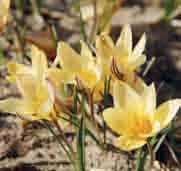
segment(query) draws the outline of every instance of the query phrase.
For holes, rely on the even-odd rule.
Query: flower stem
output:
[[[95,123],[94,110],[93,96],[93,92],[88,91],[87,95],[88,93],[88,99],[90,107],[90,112],[92,121]]]
[[[145,161],[146,163],[146,157],[147,155],[143,148],[141,150],[140,148],[139,155],[137,161],[136,167],[136,171],[144,171]]]
[[[152,146],[148,140],[147,145],[148,150],[150,157],[150,171],[153,165],[154,160],[155,156],[154,158],[154,153],[152,147]]]
[[[94,40],[97,30],[98,19],[97,10],[97,1],[95,0],[93,1],[93,5],[94,15],[92,29],[91,30],[89,39],[92,44],[93,39]]]

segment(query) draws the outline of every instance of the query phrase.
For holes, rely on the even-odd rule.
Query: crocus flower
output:
[[[18,114],[27,119],[35,120],[36,119],[46,119],[51,120],[53,116],[54,118],[55,116],[54,105],[55,99],[55,95],[53,87],[51,83],[47,80],[46,73],[48,69],[48,67],[46,57],[44,53],[40,50],[34,46],[32,46],[31,54],[32,58],[32,66],[28,66],[14,62],[9,62],[8,65],[8,70],[9,76],[7,77],[9,81],[16,84],[21,94],[21,98],[13,98],[13,97],[3,100],[0,101],[0,110],[6,112],[14,114]]]
[[[111,69],[112,61],[116,62],[116,66],[121,74],[128,75],[132,74],[138,68],[146,61],[146,57],[143,53],[146,41],[146,37],[144,33],[143,35],[133,50],[132,39],[132,33],[131,29],[129,25],[125,25],[122,30],[122,31],[115,45],[114,43],[110,36],[105,33],[104,33],[99,36],[98,37],[96,41],[96,47],[98,54],[99,63],[102,68],[104,75],[110,75],[111,73]]]
[[[176,114],[181,104],[181,99],[176,99],[167,101],[160,105],[161,106],[156,107],[156,95],[155,88],[154,84],[145,87],[142,91],[142,93],[139,93],[125,83],[121,81],[115,81],[113,91],[114,107],[106,109],[103,113],[104,118],[109,127],[114,131],[120,135],[116,140],[115,144],[121,149],[127,151],[133,150],[138,148],[146,144],[148,137],[151,137],[158,133],[163,129],[168,126],[168,125],[172,120]]]
[[[85,87],[92,89],[96,86],[96,84],[100,79],[100,71],[96,62],[96,61],[91,52],[87,46],[84,42],[81,42],[81,50],[80,54],[74,51],[68,44],[64,42],[60,42],[58,46],[58,50],[57,57],[63,70],[68,73],[74,77],[74,83],[77,77],[81,82],[82,82]]]
[[[21,115],[23,118],[31,120],[42,119],[46,119],[50,120],[55,113],[54,112],[54,92],[52,87],[50,83],[44,78],[43,77],[43,61],[46,59],[41,59],[43,60],[39,60],[39,69],[38,66],[36,72],[36,77],[32,72],[27,71],[32,69],[22,65],[21,64],[16,66],[17,68],[17,72],[13,73],[14,72],[9,72],[10,75],[9,78],[12,82],[16,84],[20,92],[21,96],[21,98],[15,98],[13,97],[3,100],[0,101],[0,110],[4,112]],[[14,70],[11,68],[17,65],[12,63],[8,65],[8,70],[10,71]],[[21,72],[25,69],[27,72],[23,73]]]

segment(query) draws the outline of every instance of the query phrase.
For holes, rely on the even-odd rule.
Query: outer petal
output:
[[[146,56],[144,55],[139,56],[135,61],[134,61],[130,64],[132,68],[132,70],[136,70],[138,68],[146,62]]]
[[[133,123],[133,119],[131,115],[129,115],[120,108],[109,108],[103,111],[103,115],[104,119],[107,124],[111,129],[119,134],[124,135],[128,135],[130,133]]]
[[[132,33],[130,25],[125,25],[123,28],[119,38],[117,41],[116,45],[120,48],[121,51],[123,51],[125,56],[129,56],[131,54],[132,50]]]
[[[141,94],[145,88],[146,86],[147,88],[147,86],[143,80],[138,76],[133,73],[132,73],[125,75],[125,78],[124,78],[127,83],[132,87],[135,89],[138,94]]]
[[[8,98],[10,99],[2,100],[0,102],[0,109],[1,111],[14,114],[22,112],[22,101],[20,99],[12,98]]]
[[[11,98],[4,100],[0,101],[0,110],[4,112],[7,112],[13,114],[17,114],[29,120],[34,120],[41,119],[38,117],[40,116],[35,114],[37,114],[35,109],[32,103],[32,106],[30,103],[20,99],[12,98]]]
[[[93,69],[94,70],[96,62],[95,58],[93,57],[92,53],[89,48],[85,43],[86,42],[81,41],[81,62],[82,68],[84,68],[83,70],[89,69]]]
[[[19,64],[15,62],[10,62],[7,64],[8,72],[10,75],[7,76],[6,79],[11,82],[14,83],[16,82],[16,79],[18,75],[20,76],[22,74],[28,74],[32,73],[32,72],[31,68],[28,67],[22,64]]]
[[[81,41],[81,56],[84,57],[88,58],[89,60],[93,59],[92,53],[91,52],[89,48],[86,44],[85,42]]]
[[[59,87],[63,84],[61,83],[73,83],[73,81],[75,77],[75,75],[74,74],[64,70],[53,67],[51,69],[50,67],[47,71],[47,76],[48,80],[53,81],[51,82],[55,85],[54,86],[58,88]]]
[[[30,66],[29,68],[28,66],[21,64],[17,63],[13,61],[9,62],[8,62],[7,66],[9,74],[30,74],[31,72]]]
[[[157,121],[160,122],[160,126],[162,129],[166,127],[172,120],[175,116],[179,109],[180,106],[181,108],[181,99],[176,99],[174,100],[170,100],[160,105],[156,111],[154,118],[156,122]]]
[[[121,149],[125,151],[129,151],[134,150],[141,147],[146,144],[146,140],[142,139],[136,139],[131,137],[121,136],[117,139],[117,140],[115,144]]]
[[[40,103],[42,103],[42,105],[40,107],[40,113],[43,112],[45,112],[50,113],[53,107],[54,102],[55,98],[55,95],[54,90],[52,86],[48,81],[47,83],[42,85],[42,88],[41,86],[39,91],[38,89],[37,92],[38,96],[40,94],[42,94],[39,99]]]
[[[141,110],[142,106],[142,102],[141,97],[137,92],[128,85],[124,83],[121,81],[115,81],[114,85],[113,90],[114,103],[116,107],[120,107],[121,108],[127,112],[130,111],[134,111],[134,113],[140,110]]]
[[[145,87],[142,94],[142,98],[144,106],[144,111],[146,114],[153,115],[155,111],[156,107],[156,92],[155,87],[153,82],[150,86]]]
[[[98,52],[98,54],[100,58],[109,59],[113,57],[113,51],[114,45],[113,41],[110,36],[109,36],[106,34],[101,34],[96,40],[96,48]]]
[[[36,87],[37,87],[36,83],[37,83],[40,85],[39,83],[40,82],[36,82],[35,78],[31,75],[25,74],[24,75],[22,74],[21,76],[16,78],[16,82],[19,89],[22,94],[23,98],[34,100],[36,99]]]
[[[58,56],[60,57],[60,61],[62,68],[70,72],[78,72],[81,68],[81,56],[71,48],[68,44],[64,42],[60,42],[58,45]]]
[[[97,72],[96,72],[95,68],[96,70],[95,65],[93,69],[92,67],[92,70],[88,69],[90,70],[85,70],[79,73],[78,74],[78,75],[84,84],[89,88],[94,88],[97,82],[98,82],[100,78],[100,74]]]
[[[132,56],[132,61],[136,61],[142,54],[145,48],[146,40],[146,36],[144,33],[143,35],[135,47],[131,56]]]
[[[31,53],[32,59],[32,67],[33,71],[35,74],[35,75],[39,81],[43,81],[41,80],[44,79],[45,73],[48,67],[47,62],[46,56],[44,52],[36,47],[37,46],[32,45]]]

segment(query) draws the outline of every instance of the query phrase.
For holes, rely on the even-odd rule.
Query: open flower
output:
[[[0,3],[0,30],[2,30],[4,26],[7,22],[8,17],[8,13],[10,5],[10,0],[1,0]]]
[[[54,88],[51,83],[52,82],[48,80],[47,75],[49,69],[48,66],[46,57],[43,51],[39,50],[36,46],[32,46],[31,52],[32,62],[32,66],[28,66],[14,62],[9,62],[7,66],[8,66],[8,70],[9,76],[7,77],[10,82],[16,84],[21,94],[21,98],[10,98],[3,100],[0,101],[0,110],[2,111],[20,115],[25,118],[33,120],[38,119],[46,119],[50,120],[54,117],[56,117],[56,114],[54,109],[55,101],[55,93]]]
[[[156,109],[156,95],[155,88],[154,84],[147,86],[143,89],[142,93],[138,93],[128,85],[117,80],[114,84],[114,92],[113,96],[114,100],[114,107],[106,109],[103,113],[104,118],[106,122],[110,127],[114,131],[120,135],[115,144],[120,148],[127,151],[132,150],[138,148],[142,146],[146,143],[147,138],[152,136],[156,134],[164,128],[169,124],[176,114],[181,104],[181,100],[179,99],[170,100],[162,104]]]
[[[60,42],[58,46],[58,51],[57,56],[58,58],[63,71],[68,73],[74,77],[74,83],[76,78],[77,78],[82,82],[85,87],[92,89],[96,86],[97,83],[100,79],[100,72],[97,64],[96,61],[91,52],[87,46],[84,42],[81,42],[81,53],[79,54],[72,49],[69,45],[64,42]]]
[[[50,120],[54,114],[54,92],[52,87],[50,83],[45,79],[44,75],[45,63],[46,59],[42,55],[42,59],[37,59],[39,60],[35,61],[39,63],[33,63],[33,67],[23,66],[25,65],[20,64],[12,63],[14,62],[9,63],[8,68],[10,76],[9,75],[9,80],[16,84],[21,94],[21,98],[13,98],[13,97],[3,100],[0,101],[0,110],[10,113],[15,114],[21,115],[23,117],[27,119],[33,120],[40,119],[48,119]]]
[[[129,25],[125,25],[122,30],[121,34],[116,43],[116,45],[114,45],[113,41],[110,36],[109,36],[105,33],[104,33],[97,38],[96,42],[96,46],[98,53],[99,64],[101,65],[104,75],[110,75],[111,73],[111,67],[113,58],[115,62],[120,73],[128,75],[131,74],[146,61],[146,57],[143,53],[145,46],[146,41],[146,37],[144,33],[143,35],[133,50],[132,39],[132,33],[131,29]]]

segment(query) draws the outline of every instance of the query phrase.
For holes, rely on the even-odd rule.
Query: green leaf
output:
[[[0,50],[0,65],[3,64],[5,57],[3,53],[3,49],[1,47]]]
[[[143,146],[140,150],[139,148],[138,155],[136,166],[136,171],[144,171],[145,169],[144,170],[146,161],[147,154]]]
[[[86,170],[85,157],[85,118],[84,103],[84,99],[82,99],[81,109],[82,113],[82,117],[80,122],[80,126],[77,133],[77,171],[84,171]]]
[[[103,143],[100,142],[100,141],[92,131],[86,127],[85,130],[85,135],[90,137],[103,151]],[[68,119],[62,116],[60,116],[60,118],[70,123],[71,124],[72,124],[77,128],[79,129],[80,127],[81,120],[80,122],[78,118],[75,117],[77,116],[72,116],[71,119]]]
[[[181,3],[181,1],[179,0],[165,0],[164,3],[165,15],[167,19],[172,13]]]
[[[61,148],[62,146],[62,148],[69,159],[72,164],[74,165],[74,162],[70,153],[66,147],[65,146],[61,138],[55,133],[54,129],[50,126],[46,120],[42,120],[43,124],[43,126],[49,130],[56,140],[57,142],[60,146]],[[60,154],[62,155],[61,152]]]

